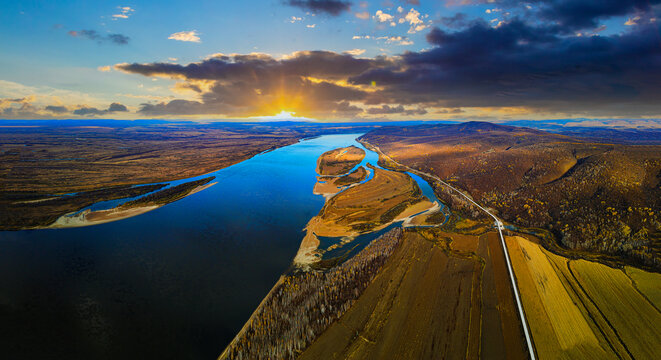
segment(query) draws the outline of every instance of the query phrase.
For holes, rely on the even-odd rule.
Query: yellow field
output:
[[[583,260],[570,262],[570,267],[588,295],[612,325],[631,354],[637,359],[656,359],[661,353],[661,313],[640,294],[633,286],[631,281],[623,271]]]
[[[637,289],[624,271],[586,260],[572,260],[550,253],[536,243],[519,236],[506,238],[526,315],[532,334],[535,347],[540,359],[555,358],[576,359],[602,359],[619,358],[654,359],[661,350],[661,312],[648,299],[656,297],[658,302],[658,274],[652,274],[636,269],[628,269],[650,295],[646,298]]]
[[[661,306],[661,274],[647,272],[633,267],[627,266],[625,269],[627,274],[633,281],[635,286],[651,303],[655,305],[658,310]]]
[[[568,359],[577,358],[615,358],[614,354],[605,352],[601,347],[597,336],[580,309],[567,291],[543,249],[538,245],[520,237],[508,237],[507,242],[513,267],[516,273],[525,311],[530,327],[536,348],[540,358],[564,358]]]

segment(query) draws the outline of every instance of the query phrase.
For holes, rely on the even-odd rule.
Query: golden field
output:
[[[646,297],[634,286],[635,282],[626,273],[634,273],[642,287],[653,293],[658,274],[629,269],[627,272],[598,263],[584,260],[572,260],[550,253],[534,241],[518,236],[507,236],[507,243],[526,315],[539,359],[614,359],[618,358],[653,359],[661,348],[661,330],[658,326],[661,322],[661,314],[658,303],[652,303],[653,296]]]

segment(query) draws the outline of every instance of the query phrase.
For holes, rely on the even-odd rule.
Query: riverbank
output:
[[[265,298],[241,331],[218,359],[230,359],[295,359],[313,341],[348,310],[363,291],[373,280],[389,257],[399,247],[403,233],[401,229],[395,229],[375,240],[359,253],[342,264],[324,272],[302,272],[283,276]]]
[[[218,183],[214,182],[209,184],[186,186],[190,183],[184,183],[185,187],[180,189],[172,188],[168,188],[167,194],[159,195],[159,192],[152,194],[151,200],[147,200],[137,199],[134,204],[126,203],[111,209],[93,211],[89,209],[60,217],[52,224],[46,227],[56,229],[87,226],[98,225],[110,222],[121,220],[140,215],[159,208],[170,203],[199,192],[209,188]],[[208,178],[206,182],[210,181],[213,178]],[[165,193],[165,190],[160,191]]]

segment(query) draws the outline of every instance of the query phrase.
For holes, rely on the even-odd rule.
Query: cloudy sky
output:
[[[114,2],[104,1],[35,1],[7,2],[0,13],[0,119],[153,118],[199,119],[239,119],[276,116],[280,114],[324,120],[480,119],[495,120],[573,118],[661,118],[661,0],[447,0],[397,0],[375,1],[341,0],[226,0]]]

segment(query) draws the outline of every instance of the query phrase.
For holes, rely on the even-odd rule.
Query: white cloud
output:
[[[169,39],[180,41],[189,42],[193,42],[200,43],[201,41],[199,36],[197,35],[201,35],[195,30],[191,30],[193,31],[184,31],[171,34],[168,38]]]
[[[493,19],[492,22],[493,24],[495,21],[495,25],[491,26],[496,29],[497,29],[506,24],[506,21],[497,19]]]
[[[96,69],[99,71],[104,72],[110,72],[111,70],[111,66],[100,66]]]
[[[368,35],[362,36],[355,35],[351,38],[354,40],[361,39],[369,39],[372,37]]]
[[[629,26],[639,25],[638,24],[639,19],[640,21],[640,16],[636,16],[632,18],[629,18],[624,24],[624,25]]]
[[[385,13],[381,10],[379,10],[375,13],[374,17],[377,21],[382,23],[387,22],[391,22],[395,19],[394,18],[392,15]]]
[[[358,56],[361,55],[367,51],[364,49],[353,49],[351,50],[345,51],[344,53],[354,56]]]
[[[121,6],[116,7],[121,11],[117,14],[113,14],[112,16],[112,20],[122,19],[126,19],[130,17],[135,10],[130,7],[126,6],[123,7]]]
[[[316,24],[309,24],[305,26],[308,28],[315,28],[316,26]]]
[[[288,20],[290,23],[294,23],[298,21],[302,21],[303,20],[302,17],[299,17],[293,16]]]
[[[404,21],[400,21],[400,23],[407,22],[411,25],[408,31],[410,34],[418,32],[424,30],[427,26],[420,17],[421,13],[412,8],[411,8],[404,18],[403,17]]]
[[[415,25],[420,24],[423,22],[420,18],[420,13],[414,9],[412,7],[405,17],[405,18],[411,25]]]
[[[407,37],[399,36],[381,36],[383,37],[378,37],[375,39],[380,40],[386,40],[386,43],[390,44],[405,45],[412,45],[413,41],[409,40]]]
[[[404,10],[402,6],[400,6],[397,8],[397,12],[399,13],[403,13]]]

